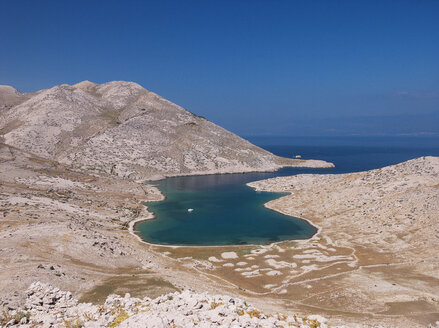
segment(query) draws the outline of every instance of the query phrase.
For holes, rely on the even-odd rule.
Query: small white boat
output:
[[[299,159],[303,156],[299,155],[296,155],[295,158],[297,159]]]
[[[186,211],[191,212],[194,210],[191,208],[190,208]]]

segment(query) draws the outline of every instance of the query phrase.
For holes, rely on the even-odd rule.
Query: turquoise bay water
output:
[[[153,243],[168,245],[225,245],[248,244],[265,244],[277,241],[310,238],[317,229],[305,221],[280,214],[265,208],[263,204],[282,195],[277,193],[256,192],[244,184],[249,182],[273,177],[305,173],[334,174],[367,170],[394,164],[417,157],[429,155],[439,156],[439,138],[405,137],[392,138],[388,137],[372,138],[344,137],[342,138],[254,138],[249,140],[278,155],[290,157],[300,153],[304,159],[311,158],[327,160],[335,163],[336,169],[307,169],[285,168],[276,172],[216,175],[170,178],[155,183],[166,196],[166,200],[161,202],[152,202],[147,204],[158,219],[141,222],[135,226],[139,234],[143,239]],[[193,212],[187,212],[191,207]]]
[[[282,240],[308,238],[316,232],[316,228],[304,221],[295,219],[270,210],[264,207],[263,204],[284,195],[276,193],[256,192],[243,184],[242,176],[235,174],[231,175],[220,175],[171,178],[162,181],[157,185],[167,198],[162,202],[147,203],[149,207],[158,219],[142,222],[136,226],[143,238],[152,243],[180,245],[217,245],[258,243],[263,244]],[[188,209],[194,209],[190,213]]]

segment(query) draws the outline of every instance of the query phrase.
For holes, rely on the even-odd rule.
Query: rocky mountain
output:
[[[134,179],[150,179],[176,175],[222,173],[274,170],[284,166],[331,167],[332,164],[321,161],[310,161],[282,158],[274,155],[254,145],[200,116],[196,115],[132,82],[115,81],[99,85],[88,81],[84,81],[73,86],[64,84],[29,94],[23,94],[8,86],[0,86],[0,141],[15,147],[28,151],[45,158],[72,165],[96,173],[103,172]]]

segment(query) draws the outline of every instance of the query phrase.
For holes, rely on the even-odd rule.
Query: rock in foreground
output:
[[[109,295],[104,304],[97,306],[90,303],[80,303],[72,297],[72,293],[62,291],[47,284],[36,282],[31,285],[27,291],[27,299],[25,309],[4,313],[0,318],[0,327],[9,327],[13,326],[26,327],[83,327],[87,328],[108,327],[154,328],[175,327],[297,327],[305,328],[316,327],[327,328],[325,317],[317,316],[300,317],[296,315],[289,316],[281,314],[267,315],[240,299],[227,296],[211,295],[205,293],[199,294],[188,291],[171,293],[152,300],[148,298],[141,299],[132,297],[127,293],[124,297]]]

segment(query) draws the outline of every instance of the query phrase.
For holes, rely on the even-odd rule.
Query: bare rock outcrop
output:
[[[333,165],[322,161],[310,161],[295,159],[280,158],[250,143],[236,135],[178,106],[132,82],[115,81],[99,85],[88,81],[84,81],[72,86],[65,84],[31,94],[18,94],[13,88],[5,86],[0,89],[0,106],[7,106],[8,110],[0,111],[0,136],[5,143],[30,152],[42,157],[73,165],[89,171],[110,173],[117,176],[135,179],[148,179],[175,175],[225,173],[275,170],[283,166],[329,167]]]

